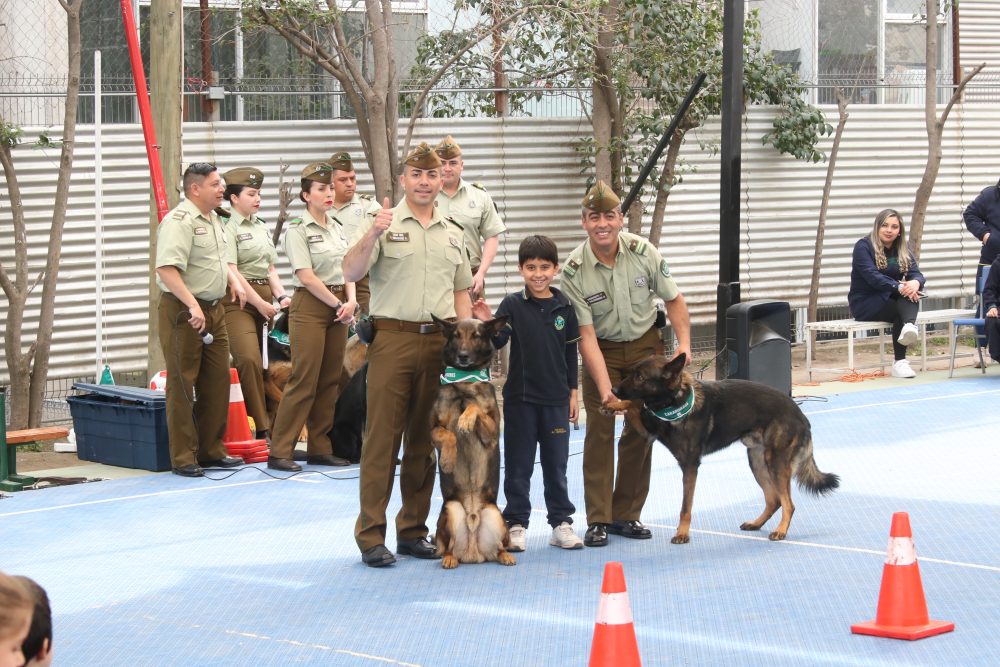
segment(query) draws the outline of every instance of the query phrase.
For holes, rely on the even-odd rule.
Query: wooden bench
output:
[[[48,427],[13,431],[7,432],[4,424],[0,421],[0,490],[9,491],[20,491],[24,486],[36,482],[33,478],[18,475],[16,469],[16,448],[21,445],[57,440],[68,436],[70,429],[63,427]]]
[[[877,331],[879,346],[879,364],[875,366],[867,366],[863,368],[879,368],[884,372],[886,366],[885,353],[886,329],[891,329],[891,322],[860,322],[852,319],[826,321],[806,323],[806,364],[807,376],[811,382],[814,369],[812,338],[810,332],[846,333],[848,342],[848,368],[827,368],[815,369],[825,372],[851,373],[856,371],[854,349],[855,335],[859,332]],[[916,323],[920,331],[922,344],[920,361],[922,370],[926,369],[927,362],[926,339],[926,327],[930,324],[948,323],[949,340],[954,336],[953,319],[974,316],[975,311],[971,309],[942,309],[940,310],[922,311],[917,315]]]

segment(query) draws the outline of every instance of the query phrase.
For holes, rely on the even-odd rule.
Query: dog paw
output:
[[[457,568],[459,564],[459,560],[452,554],[445,554],[442,558],[442,567],[445,569],[452,569]]]
[[[609,416],[621,413],[627,411],[631,406],[631,401],[616,400],[618,401],[610,401],[602,405],[600,409],[601,413]]]
[[[459,417],[457,421],[457,430],[464,432],[471,432],[475,429],[476,423],[479,413],[477,406],[471,404]]]
[[[786,536],[785,532],[778,531],[776,530],[769,534],[768,539],[772,541],[777,541],[784,540]]]
[[[761,526],[752,522],[748,521],[740,525],[740,529],[744,531],[755,531],[759,530]]]
[[[689,543],[689,535],[683,534],[678,533],[673,536],[671,540],[671,544],[685,544]]]
[[[516,565],[516,558],[511,554],[504,550],[499,550],[497,557],[497,561],[502,565],[507,566],[511,566]]]

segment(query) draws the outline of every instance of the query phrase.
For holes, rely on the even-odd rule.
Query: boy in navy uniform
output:
[[[506,296],[498,308],[496,316],[509,316],[509,322],[493,341],[498,348],[512,341],[508,376],[503,388],[505,493],[507,503],[503,515],[510,529],[510,551],[524,552],[531,510],[530,485],[537,445],[541,447],[541,463],[548,522],[553,529],[548,544],[567,549],[581,549],[584,543],[573,531],[572,518],[575,508],[568,496],[566,475],[569,444],[569,423],[578,419],[577,383],[578,371],[577,343],[579,332],[575,311],[569,299],[551,284],[559,270],[557,246],[545,236],[533,235],[524,239],[519,248],[519,270],[525,282],[524,289]],[[487,304],[480,299],[473,307],[475,317],[486,320],[491,318]]]

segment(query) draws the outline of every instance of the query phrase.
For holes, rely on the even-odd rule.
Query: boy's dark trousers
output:
[[[528,527],[531,512],[530,481],[534,467],[536,444],[540,445],[544,492],[548,522],[553,528],[565,521],[571,524],[575,506],[569,501],[566,478],[569,438],[569,405],[550,406],[519,402],[509,402],[505,400],[503,408],[504,416],[504,490],[506,501],[503,516],[508,525],[518,524]]]

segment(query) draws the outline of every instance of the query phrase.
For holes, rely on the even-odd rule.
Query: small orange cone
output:
[[[622,566],[621,562],[608,562],[605,566],[601,596],[593,637],[589,667],[641,667],[641,663]]]
[[[229,408],[226,429],[223,437],[223,441],[229,455],[242,457],[246,463],[254,463],[266,461],[268,456],[268,449],[266,440],[256,439],[250,431],[248,417],[237,370],[230,367],[231,380]]]
[[[900,639],[914,640],[954,630],[954,623],[945,621],[930,621],[921,581],[908,515],[904,512],[893,513],[888,548],[883,573],[876,616],[876,620],[852,625],[851,629],[853,633]]]

